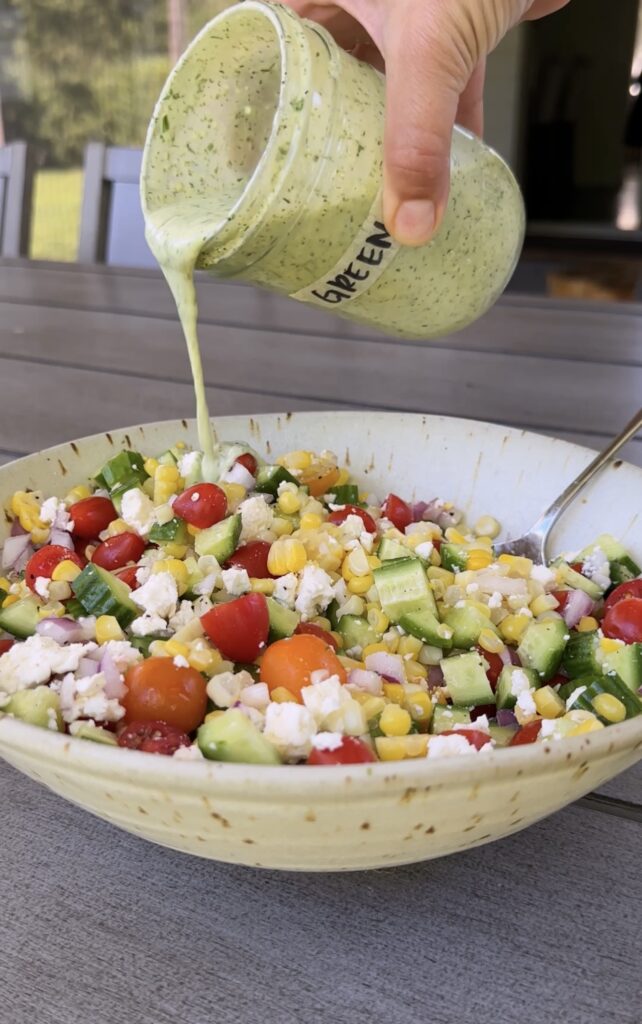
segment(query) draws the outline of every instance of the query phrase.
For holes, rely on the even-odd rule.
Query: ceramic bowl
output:
[[[483,757],[412,761],[336,768],[262,767],[205,762],[191,763],[106,747],[42,730],[0,715],[0,753],[9,763],[64,797],[125,830],[170,848],[217,860],[278,869],[331,871],[381,867],[435,858],[507,836],[560,809],[629,767],[642,756],[642,717],[572,740],[495,751]],[[432,416],[337,412],[226,418],[215,423],[222,439],[245,439],[267,456],[296,448],[331,448],[369,490],[383,496],[389,487],[409,498],[448,497],[472,518],[484,513],[496,514],[509,534],[518,535],[592,457],[590,451],[564,442],[488,424]],[[182,439],[195,443],[194,425],[184,420],[119,430],[59,446],[0,468],[0,500],[27,486],[62,496],[72,483],[82,481],[123,445],[154,454]],[[642,469],[616,462],[595,481],[565,514],[552,539],[552,551],[577,549],[603,531],[612,532],[642,557],[639,510],[642,506]]]

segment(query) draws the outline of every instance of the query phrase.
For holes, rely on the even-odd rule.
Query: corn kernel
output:
[[[195,526],[191,524],[187,524],[186,526],[188,534],[193,537],[197,537],[201,532],[201,528]]]
[[[57,600],[53,601],[50,601],[40,607],[38,612],[39,618],[58,617],[64,616],[65,612],[65,608],[64,604]]]
[[[385,707],[386,706],[385,701],[382,697],[378,697],[367,694],[363,694],[366,699],[362,702],[362,708],[364,716],[367,722],[381,714]],[[357,696],[354,692],[352,696]]]
[[[184,593],[187,589],[189,578],[188,570],[184,562],[174,558],[157,560],[152,567],[152,574],[157,574],[163,572],[169,572],[177,582],[179,594]]]
[[[49,526],[42,521],[39,514],[40,508],[39,504],[33,493],[18,491],[12,497],[10,503],[10,509],[17,518],[22,528],[31,534],[32,540],[36,543],[45,543],[50,533]]]
[[[411,660],[406,661],[406,672],[410,680],[422,679],[426,679],[428,674],[427,668],[417,660]]]
[[[72,597],[72,593],[71,588],[69,583],[65,581],[56,582],[52,581],[49,585],[48,597],[49,601],[65,601]]]
[[[132,532],[132,528],[121,518],[116,518],[108,525],[105,532],[109,538],[127,532]]]
[[[370,604],[367,608],[367,620],[369,624],[376,633],[382,634],[389,628],[389,618],[376,604]]]
[[[493,546],[492,541],[490,537],[479,536],[475,540],[475,547],[481,549],[492,552],[493,550]]]
[[[339,469],[339,475],[336,482],[336,486],[343,486],[349,482],[350,478],[350,472],[345,468]]]
[[[226,496],[228,505],[228,511],[235,512],[238,507],[247,495],[247,490],[243,485],[235,483],[220,483],[218,486],[223,490]]]
[[[195,617],[176,631],[173,638],[182,643],[190,643],[203,637],[204,635],[204,630],[199,618]]]
[[[278,703],[282,703],[293,702],[298,703],[297,699],[286,687],[278,687],[271,691],[271,701]]]
[[[499,522],[493,517],[488,515],[484,515],[477,520],[474,527],[474,531],[477,536],[484,536],[494,540],[499,535],[501,527]]]
[[[455,527],[451,527],[445,530],[445,534],[446,540],[450,543],[461,545],[467,544],[465,536],[460,533]]]
[[[82,571],[77,564],[68,559],[64,559],[53,570],[51,578],[54,582],[72,582]]]
[[[516,643],[520,641],[525,631],[532,619],[528,616],[516,614],[512,614],[506,616],[499,625],[500,632],[505,641],[512,643]]]
[[[300,523],[300,528],[303,530],[308,530],[312,531],[320,528],[322,524],[322,517],[314,513],[306,513],[301,516]]]
[[[523,578],[528,578],[532,572],[533,563],[531,559],[523,557],[506,554],[501,554],[498,559],[498,563],[507,566],[510,575]]]
[[[544,719],[554,719],[559,717],[565,713],[565,703],[551,686],[545,686],[538,688],[533,694],[533,698],[538,712]]]
[[[278,538],[271,546],[268,555],[268,570],[274,576],[282,576],[292,572],[296,573],[306,565],[308,558],[305,546],[300,540],[288,537]]]
[[[378,642],[376,643],[370,644],[364,647],[362,653],[362,657],[364,661],[369,655],[382,652],[389,653],[389,646],[384,642]]]
[[[160,464],[156,466],[153,475],[153,484],[152,493],[154,504],[159,505],[166,504],[172,496],[178,492],[183,483],[178,468],[174,465],[168,465]]]
[[[268,578],[250,578],[250,584],[252,592],[263,594],[269,597],[274,591],[275,585],[275,581]]]
[[[374,583],[374,577],[370,574],[366,576],[355,577],[347,582],[347,588],[350,593],[358,595],[366,594],[370,590]]]
[[[375,742],[378,757],[382,761],[393,761],[426,756],[429,739],[428,735],[419,733],[400,737],[376,737]]]
[[[166,641],[158,640],[153,640],[149,646],[149,652],[152,657],[169,657],[169,654],[166,649]]]
[[[542,594],[533,600],[529,606],[533,616],[538,616],[548,611],[554,610],[558,607],[559,603],[552,595]]]
[[[383,635],[383,639],[386,644],[387,649],[389,653],[397,653],[400,637],[398,633],[389,630]]]
[[[301,505],[301,499],[299,495],[296,491],[285,490],[278,497],[277,505],[279,510],[286,515],[293,515],[300,511]]]
[[[486,568],[492,563],[493,559],[491,552],[480,548],[474,548],[468,552],[466,564],[466,569],[472,571],[478,571]]]
[[[276,536],[277,538],[290,536],[294,531],[294,524],[289,520],[282,517],[275,517],[271,526],[272,531]]]
[[[413,658],[417,658],[422,648],[422,641],[412,636],[407,635],[400,638],[398,649],[398,654],[402,656],[409,655]]]
[[[379,724],[382,732],[388,736],[404,736],[409,733],[412,723],[412,719],[408,711],[396,704],[388,704],[380,715]]]
[[[468,603],[471,607],[475,608],[480,614],[489,619],[490,619],[492,614],[492,610],[487,605],[480,601],[469,600]]]
[[[605,653],[612,653],[618,650],[623,646],[622,641],[616,640],[617,639],[603,637],[600,641],[601,650]]]
[[[626,718],[626,709],[623,702],[610,693],[603,692],[594,697],[591,702],[593,707],[598,715],[612,723],[618,723],[622,721]]]
[[[591,716],[591,718],[584,721],[570,729],[570,730],[566,735],[570,737],[574,737],[602,729],[605,726],[595,716]]]
[[[9,581],[6,577],[0,577],[0,589],[6,592],[8,591],[11,585]]]
[[[102,615],[97,617],[95,626],[96,634],[96,642],[101,645],[111,640],[123,640],[124,636],[123,632],[118,621],[114,616],[108,615]]]
[[[219,671],[223,659],[219,652],[210,645],[206,640],[201,639],[197,639],[190,643],[187,659],[191,667],[208,675],[212,675]]]
[[[580,620],[576,627],[577,632],[591,632],[598,629],[599,625],[598,621],[593,616],[583,616]]]
[[[426,692],[419,691],[408,696],[406,702],[406,706],[414,721],[418,722],[424,725],[428,723],[432,719],[433,707],[432,700]]]
[[[370,567],[368,562],[368,558],[364,549],[359,546],[347,554],[343,560],[341,567],[341,572],[344,579],[348,582],[356,576],[366,576],[370,574]]]
[[[65,505],[70,506],[91,496],[92,493],[90,488],[86,485],[77,485],[71,489],[65,497]]]
[[[501,638],[492,629],[484,628],[480,633],[478,640],[480,646],[489,653],[499,654],[504,650],[505,645]]]
[[[204,720],[205,723],[213,721],[219,718],[225,714],[225,710],[218,709],[208,713],[205,717]]]
[[[383,687],[384,694],[387,699],[393,703],[398,704],[402,704],[405,699],[405,692],[402,685],[398,683],[394,683],[384,682]]]
[[[189,653],[189,648],[187,644],[179,642],[174,638],[169,639],[171,640],[166,641],[166,645],[165,649],[167,654],[172,658],[177,657],[183,658],[187,660]]]
[[[369,569],[373,570],[381,567],[382,563],[380,559],[375,555],[369,555],[367,560],[368,560]]]
[[[164,544],[162,549],[169,559],[183,559],[188,549],[187,545],[185,545],[173,542],[169,542]]]
[[[297,450],[286,454],[277,460],[278,464],[282,465],[292,470],[303,470],[307,469],[312,465],[313,459],[313,453],[301,450]]]
[[[355,668],[365,668],[364,663],[355,659],[342,654],[337,655],[339,661],[344,668],[349,671]]]
[[[145,460],[143,465],[146,473],[150,476],[153,477],[155,473],[159,466],[158,459],[150,457]]]
[[[20,599],[17,594],[9,594],[2,600],[2,607],[5,608],[9,607]]]

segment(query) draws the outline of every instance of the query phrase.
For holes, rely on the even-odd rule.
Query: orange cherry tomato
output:
[[[260,679],[267,684],[270,692],[280,687],[286,688],[302,704],[301,689],[310,685],[311,674],[319,670],[324,670],[330,675],[337,675],[343,685],[346,681],[346,671],[334,652],[323,640],[316,636],[303,634],[298,634],[286,639],[280,640],[269,646],[261,660]]]
[[[164,657],[151,657],[130,668],[124,677],[128,692],[121,701],[126,710],[125,723],[129,724],[135,722],[163,722],[187,733],[192,732],[201,724],[206,713],[207,702],[206,683],[202,675],[195,669],[175,665],[173,659]]]
[[[318,497],[324,494],[337,483],[340,475],[340,471],[337,467],[333,467],[327,470],[312,467],[311,469],[302,473],[301,478],[301,483],[307,487],[311,496]]]

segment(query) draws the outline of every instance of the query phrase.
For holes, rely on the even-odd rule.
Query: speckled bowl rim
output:
[[[358,788],[384,792],[394,778],[409,788],[432,786],[456,782],[475,785],[501,779],[548,775],[561,766],[579,766],[621,750],[642,751],[642,716],[580,737],[494,750],[487,754],[460,756],[432,761],[425,758],[360,765],[319,767],[303,765],[261,766],[204,761],[188,762],[105,746],[62,734],[49,732],[0,713],[0,753],[3,745],[24,749],[32,736],[35,752],[44,759],[76,766],[85,773],[132,784],[144,782],[186,793],[210,780],[236,798],[252,801],[262,790],[267,797],[273,791],[304,803],[310,801],[333,802],[349,780]],[[195,420],[180,419],[154,422],[86,436],[73,442],[66,442],[7,464],[15,471],[16,465],[38,462],[44,458],[58,459],[64,447],[84,446],[105,437],[117,445],[122,440],[132,443],[128,435],[161,429],[175,429],[178,433],[195,429]],[[469,426],[478,425],[519,438],[531,432],[463,418],[414,414],[422,423],[455,422]],[[344,409],[335,411],[263,414],[271,419],[283,418],[316,419],[347,414]],[[569,442],[549,439],[581,453],[589,450]],[[237,417],[218,417],[213,420],[217,426]],[[395,418],[395,413],[380,413],[380,419]],[[247,417],[248,424],[261,420],[262,416]],[[7,468],[0,465],[0,485]]]

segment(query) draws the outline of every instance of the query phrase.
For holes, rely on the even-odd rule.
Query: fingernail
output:
[[[401,245],[416,246],[426,243],[432,236],[435,225],[435,204],[430,200],[417,199],[403,202],[398,208],[394,218],[392,232],[395,238]]]

